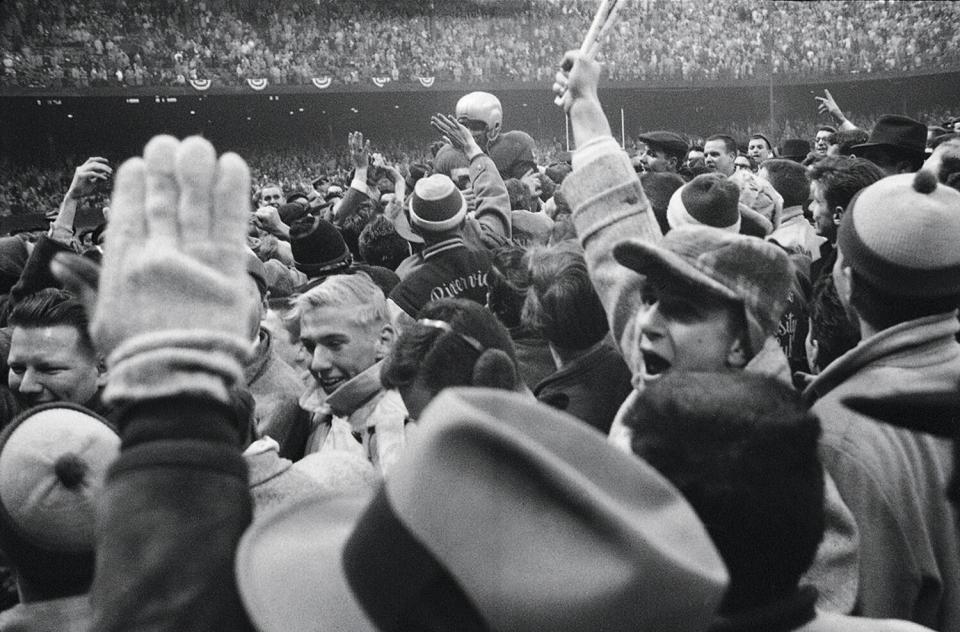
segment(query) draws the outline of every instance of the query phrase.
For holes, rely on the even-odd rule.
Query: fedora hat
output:
[[[811,150],[811,146],[808,140],[802,139],[785,139],[782,144],[779,151],[779,157],[785,159],[792,160],[796,162],[802,162],[807,156]]]
[[[852,151],[859,155],[864,151],[874,147],[891,147],[901,151],[920,155],[925,154],[927,130],[926,126],[922,123],[902,115],[883,115],[878,120],[871,131],[868,142],[853,146]]]
[[[576,419],[516,393],[487,389],[455,388],[437,395],[417,424],[421,432],[374,496],[305,500],[252,525],[241,541],[236,560],[237,582],[248,613],[261,632],[321,630],[392,630],[425,629],[608,632],[660,629],[684,632],[707,629],[725,590],[728,575],[702,524],[678,491],[647,463],[608,444],[605,436]]]

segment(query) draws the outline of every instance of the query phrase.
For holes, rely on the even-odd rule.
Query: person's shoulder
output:
[[[797,630],[797,632],[932,632],[929,628],[907,621],[891,619],[876,619],[856,617],[818,610],[815,619]]]

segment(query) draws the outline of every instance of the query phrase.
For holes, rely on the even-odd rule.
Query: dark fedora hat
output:
[[[802,162],[807,156],[811,150],[811,146],[808,140],[802,139],[785,139],[782,144],[779,151],[779,157],[797,162]]]
[[[883,115],[878,120],[871,131],[868,142],[853,146],[851,150],[859,156],[866,150],[875,147],[891,147],[903,152],[924,155],[926,146],[927,127],[922,123],[908,117],[900,115]]]

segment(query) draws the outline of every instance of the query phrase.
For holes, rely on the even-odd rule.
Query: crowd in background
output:
[[[345,185],[349,183],[350,163],[349,155],[343,147],[274,145],[268,143],[236,147],[251,166],[254,189],[269,183],[278,183],[288,190],[308,191],[313,180],[321,177]],[[51,212],[58,206],[63,191],[72,178],[77,156],[65,156],[61,165],[44,167],[0,160],[0,216]],[[813,138],[818,123],[812,118],[778,120],[779,129],[773,134],[768,133],[769,121],[732,121],[721,127],[744,144],[753,133],[765,133],[777,142],[778,138]],[[411,140],[378,139],[378,151],[390,162],[405,172],[411,164],[431,162],[432,157],[428,143]],[[569,159],[564,137],[535,138],[535,156],[539,164],[545,165]],[[935,125],[952,117],[948,107],[907,113],[917,119]],[[882,112],[851,112],[850,117],[866,130],[870,128]],[[629,130],[626,135],[627,150],[632,154],[643,147]],[[681,130],[698,145],[710,130]],[[94,199],[87,201],[95,206],[103,206],[109,193],[107,188]]]
[[[222,0],[181,3],[170,0],[97,0],[82,3],[19,0],[0,5],[0,86],[41,87],[155,86],[186,85],[189,80],[211,80],[215,86],[237,86],[247,79],[266,79],[272,84],[309,84],[311,79],[328,77],[339,84],[357,84],[375,77],[411,83],[424,76],[452,82],[551,81],[554,60],[586,31],[596,6],[588,0],[531,0],[511,9],[482,7],[469,3],[431,3],[429,12],[418,1],[357,3],[340,0],[294,3],[267,2],[250,5]],[[886,72],[914,72],[960,65],[960,35],[954,25],[960,20],[960,6],[950,2],[751,2],[744,0],[720,3],[643,0],[626,8],[601,50],[612,80],[730,80],[768,77],[772,51],[774,71],[782,75],[835,77]]]
[[[453,111],[429,116],[430,134],[411,140],[384,114],[383,135],[333,125],[323,129],[254,123],[229,147],[160,133],[129,157],[134,138],[171,124],[158,118],[134,125],[125,145],[78,133],[53,141],[53,127],[24,129],[25,150],[47,149],[47,165],[0,161],[0,213],[45,212],[46,217],[0,217],[11,233],[0,237],[0,456],[0,630],[296,632],[314,630],[453,630],[753,632],[950,632],[960,629],[960,320],[960,117],[955,100],[876,99],[876,112],[845,111],[829,91],[779,106],[803,119],[725,121],[727,111],[674,115],[678,129],[651,129],[647,120],[618,131],[597,96],[603,65],[575,49],[547,59],[566,45],[553,29],[585,26],[591,1],[548,0],[477,10],[443,5],[423,19],[414,0],[275,5],[254,0],[136,3],[110,0],[83,9],[67,4],[4,5],[3,34],[36,62],[37,41],[76,41],[81,55],[111,60],[96,82],[126,81],[125,62],[142,81],[221,71],[232,81],[262,71],[286,81],[333,59],[358,81],[372,72],[416,73],[422,56],[450,61],[466,83]],[[808,5],[637,1],[605,50],[608,74],[654,72],[699,79],[746,76],[758,69],[742,56],[783,43],[783,72],[915,71],[949,35],[953,4],[869,2]],[[569,136],[534,139],[496,95],[469,83],[496,76],[545,78],[558,68],[549,98],[562,108]],[[770,25],[788,17],[803,34],[764,42]],[[657,35],[689,53],[678,69],[673,49],[644,48]],[[494,46],[471,21],[511,34]],[[629,48],[651,63],[644,72],[623,53]],[[903,56],[876,47],[890,39]]]

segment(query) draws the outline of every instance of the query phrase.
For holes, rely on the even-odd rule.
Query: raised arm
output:
[[[573,221],[584,250],[590,276],[608,316],[613,334],[628,365],[635,376],[643,369],[643,361],[634,337],[636,318],[642,306],[640,276],[616,262],[612,253],[615,244],[626,239],[660,240],[662,235],[630,160],[614,139],[597,95],[600,67],[596,62],[583,58],[579,52],[571,51],[565,56],[554,87],[562,106],[569,116],[576,146],[573,158],[573,170],[563,183],[562,190],[573,211]]]
[[[243,421],[232,406],[231,388],[242,381],[242,363],[252,350],[241,314],[248,313],[250,298],[244,290],[244,238],[249,208],[249,169],[239,156],[227,153],[218,160],[210,143],[196,136],[181,142],[166,135],[150,140],[142,157],[126,161],[117,173],[102,273],[85,258],[58,256],[53,270],[66,286],[82,298],[92,312],[91,333],[95,345],[107,357],[109,380],[103,398],[123,412],[116,420],[123,440],[121,456],[111,469],[100,504],[96,572],[91,594],[96,616],[91,629],[104,632],[135,631],[252,630],[240,601],[233,573],[234,550],[252,515],[246,468],[239,446]]]
[[[475,217],[486,230],[505,239],[512,239],[512,228],[509,197],[504,183],[493,161],[478,145],[468,129],[453,116],[437,114],[431,118],[431,124],[443,137],[444,141],[463,153],[469,162],[471,184],[476,200]]]

